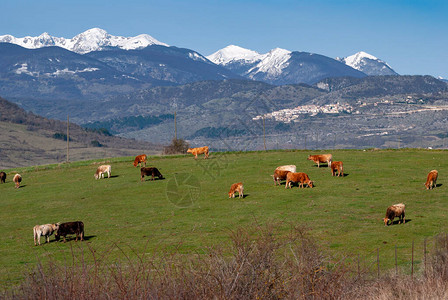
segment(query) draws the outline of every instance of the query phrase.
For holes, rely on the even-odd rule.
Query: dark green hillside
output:
[[[50,258],[60,261],[71,259],[71,252],[90,247],[102,253],[116,243],[125,253],[130,250],[151,255],[163,249],[176,249],[187,256],[199,253],[208,246],[218,246],[226,249],[231,228],[276,222],[280,224],[280,234],[287,234],[291,225],[306,225],[322,247],[337,257],[360,257],[367,262],[375,260],[377,247],[381,256],[381,270],[392,269],[394,265],[394,246],[398,246],[398,262],[405,272],[409,271],[411,244],[415,240],[415,260],[421,262],[424,240],[442,232],[447,232],[448,192],[445,174],[448,174],[447,151],[397,150],[381,151],[331,150],[335,160],[344,161],[346,177],[340,178],[332,177],[328,168],[317,168],[306,156],[320,152],[302,151],[288,151],[211,153],[209,160],[199,159],[195,161],[192,156],[164,157],[150,157],[148,164],[158,168],[167,179],[141,182],[138,168],[133,167],[131,157],[98,162],[83,162],[46,168],[7,170],[8,176],[6,184],[0,184],[0,256],[2,260],[0,279],[2,285],[15,283],[22,278],[22,274],[39,260]],[[38,247],[33,246],[32,227],[36,224],[72,221],[83,220],[88,241],[81,243],[69,242],[65,244],[54,242]],[[298,171],[306,172],[315,183],[314,189],[286,188],[274,185],[271,175],[276,166],[296,163]],[[406,204],[406,224],[386,227],[382,222],[387,206],[401,202]],[[112,178],[96,180],[92,176],[99,163],[112,164]],[[231,183],[243,181],[246,198],[229,199],[227,194]],[[427,173],[433,169],[439,170],[438,188],[429,191],[424,188]],[[23,187],[15,190],[10,179],[17,170],[23,175]],[[112,261],[124,254],[115,248],[106,258]]]

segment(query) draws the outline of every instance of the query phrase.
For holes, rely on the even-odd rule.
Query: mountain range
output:
[[[161,80],[168,84],[181,84],[202,80],[215,80],[233,78],[243,78],[261,81],[277,85],[303,83],[312,84],[324,78],[347,76],[360,78],[369,75],[398,75],[386,63],[365,52],[360,52],[350,57],[333,59],[322,55],[276,48],[264,54],[260,54],[255,51],[231,45],[220,50],[206,57],[193,50],[179,48],[170,46],[146,34],[130,37],[114,36],[99,28],[92,28],[70,39],[50,36],[47,32],[35,37],[29,37],[19,38],[9,35],[0,36],[0,43],[10,43],[29,49],[41,49],[41,54],[47,47],[59,47],[78,54],[97,59],[123,73],[123,76],[132,76],[145,81]],[[62,62],[59,70],[73,70]],[[20,62],[16,62],[17,66],[21,66]]]
[[[447,129],[443,120],[448,100],[447,83],[429,76],[400,76],[385,62],[363,51],[348,57],[334,59],[320,54],[288,50],[277,48],[263,54],[236,46],[228,46],[206,57],[194,50],[170,46],[145,35],[129,38],[112,36],[100,29],[91,29],[71,39],[56,38],[45,34],[35,38],[29,37],[18,39],[11,36],[0,36],[0,80],[0,95],[27,110],[49,118],[65,119],[69,113],[72,121],[94,129],[105,128],[117,135],[166,144],[172,137],[174,113],[177,113],[178,134],[195,144],[212,143],[219,149],[258,149],[261,143],[259,137],[262,132],[258,120],[266,119],[266,133],[276,138],[276,143],[298,145],[300,133],[317,132],[317,138],[309,139],[320,146],[328,146],[329,140],[322,141],[318,136],[329,135],[321,128],[331,128],[331,134],[344,136],[340,143],[341,147],[358,147],[363,144],[359,137],[370,136],[372,146],[385,146],[402,131],[408,134],[428,134],[432,137],[442,134]],[[424,122],[431,112],[438,112],[431,125]],[[385,129],[379,132],[368,123]],[[431,128],[431,132],[423,133],[420,128]]]

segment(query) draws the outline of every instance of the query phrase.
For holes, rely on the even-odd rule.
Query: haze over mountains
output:
[[[447,103],[447,83],[429,76],[400,76],[386,62],[362,51],[348,57],[335,59],[318,54],[276,48],[264,54],[232,45],[224,48],[206,57],[194,50],[170,46],[147,35],[132,37],[117,37],[95,27],[70,39],[59,38],[44,34],[38,37],[17,38],[10,36],[0,36],[0,96],[17,103],[25,109],[50,118],[65,119],[69,112],[72,121],[94,128],[104,127],[116,134],[166,144],[172,137],[174,111],[178,112],[179,136],[189,139],[192,144],[213,143],[216,149],[257,149],[264,143],[258,138],[261,133],[257,120],[266,119],[266,133],[271,135],[270,145],[281,144],[291,147],[304,147],[302,135],[311,135],[305,144],[315,142],[314,147],[327,147],[337,142],[327,136],[342,136],[339,147],[384,146],[405,132],[407,136],[426,134],[434,141],[441,142],[441,136],[447,131],[444,114]],[[422,116],[432,115],[434,123],[428,126]],[[419,126],[426,126],[433,131],[424,133]],[[322,131],[326,127],[331,128],[330,132]],[[409,138],[409,146],[416,141]],[[362,136],[370,137],[363,141]]]

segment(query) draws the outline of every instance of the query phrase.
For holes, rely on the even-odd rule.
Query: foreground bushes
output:
[[[316,244],[302,227],[293,228],[287,238],[279,239],[275,226],[259,227],[255,233],[240,229],[231,232],[231,242],[230,249],[210,248],[203,254],[192,255],[187,258],[178,253],[163,254],[150,257],[121,249],[125,261],[117,262],[107,258],[110,251],[98,255],[94,249],[84,247],[73,252],[72,264],[64,264],[60,262],[41,263],[28,275],[19,288],[2,295],[2,298],[53,299],[408,299],[448,299],[448,240],[440,240],[439,246],[427,264],[427,269],[417,280],[403,275],[373,279],[368,272],[355,272],[343,261],[334,261],[319,251]],[[85,263],[88,257],[94,263]]]

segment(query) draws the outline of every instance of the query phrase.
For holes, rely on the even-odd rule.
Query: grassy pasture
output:
[[[406,268],[410,261],[412,241],[415,241],[417,262],[422,259],[423,239],[447,231],[448,191],[444,174],[448,174],[447,151],[399,150],[362,151],[352,150],[312,151],[280,151],[233,153],[212,153],[209,160],[194,160],[192,156],[151,157],[148,164],[158,168],[167,179],[141,182],[139,169],[132,166],[132,157],[111,159],[112,177],[95,181],[93,175],[99,162],[92,161],[32,168],[8,170],[7,184],[0,184],[0,284],[9,285],[20,281],[27,267],[31,267],[40,259],[71,260],[71,251],[90,246],[99,253],[111,249],[108,258],[112,260],[124,255],[115,245],[126,251],[131,249],[139,253],[151,253],[173,249],[185,254],[202,252],[207,246],[223,246],[229,239],[229,231],[239,226],[248,227],[256,224],[279,223],[286,235],[291,225],[306,224],[324,249],[338,257],[359,255],[368,262],[376,258],[376,248],[380,249],[382,270],[393,268],[395,244],[398,248],[399,264]],[[86,243],[55,242],[52,235],[50,243],[39,247],[33,246],[32,227],[37,224],[72,221],[81,220],[85,223]],[[283,164],[296,164],[298,171],[306,172],[315,183],[314,189],[285,189],[284,185],[275,187],[271,176],[275,167]],[[329,169],[325,167],[318,168],[306,159],[308,154],[333,153],[334,160],[343,160],[346,176],[342,178],[332,177]],[[406,224],[385,227],[382,221],[387,207],[400,201],[406,204]],[[246,198],[229,199],[227,194],[231,183],[243,181]],[[433,169],[439,170],[438,188],[429,191],[424,188],[427,173]],[[22,174],[23,180],[21,189],[14,189],[12,178],[17,170]]]

